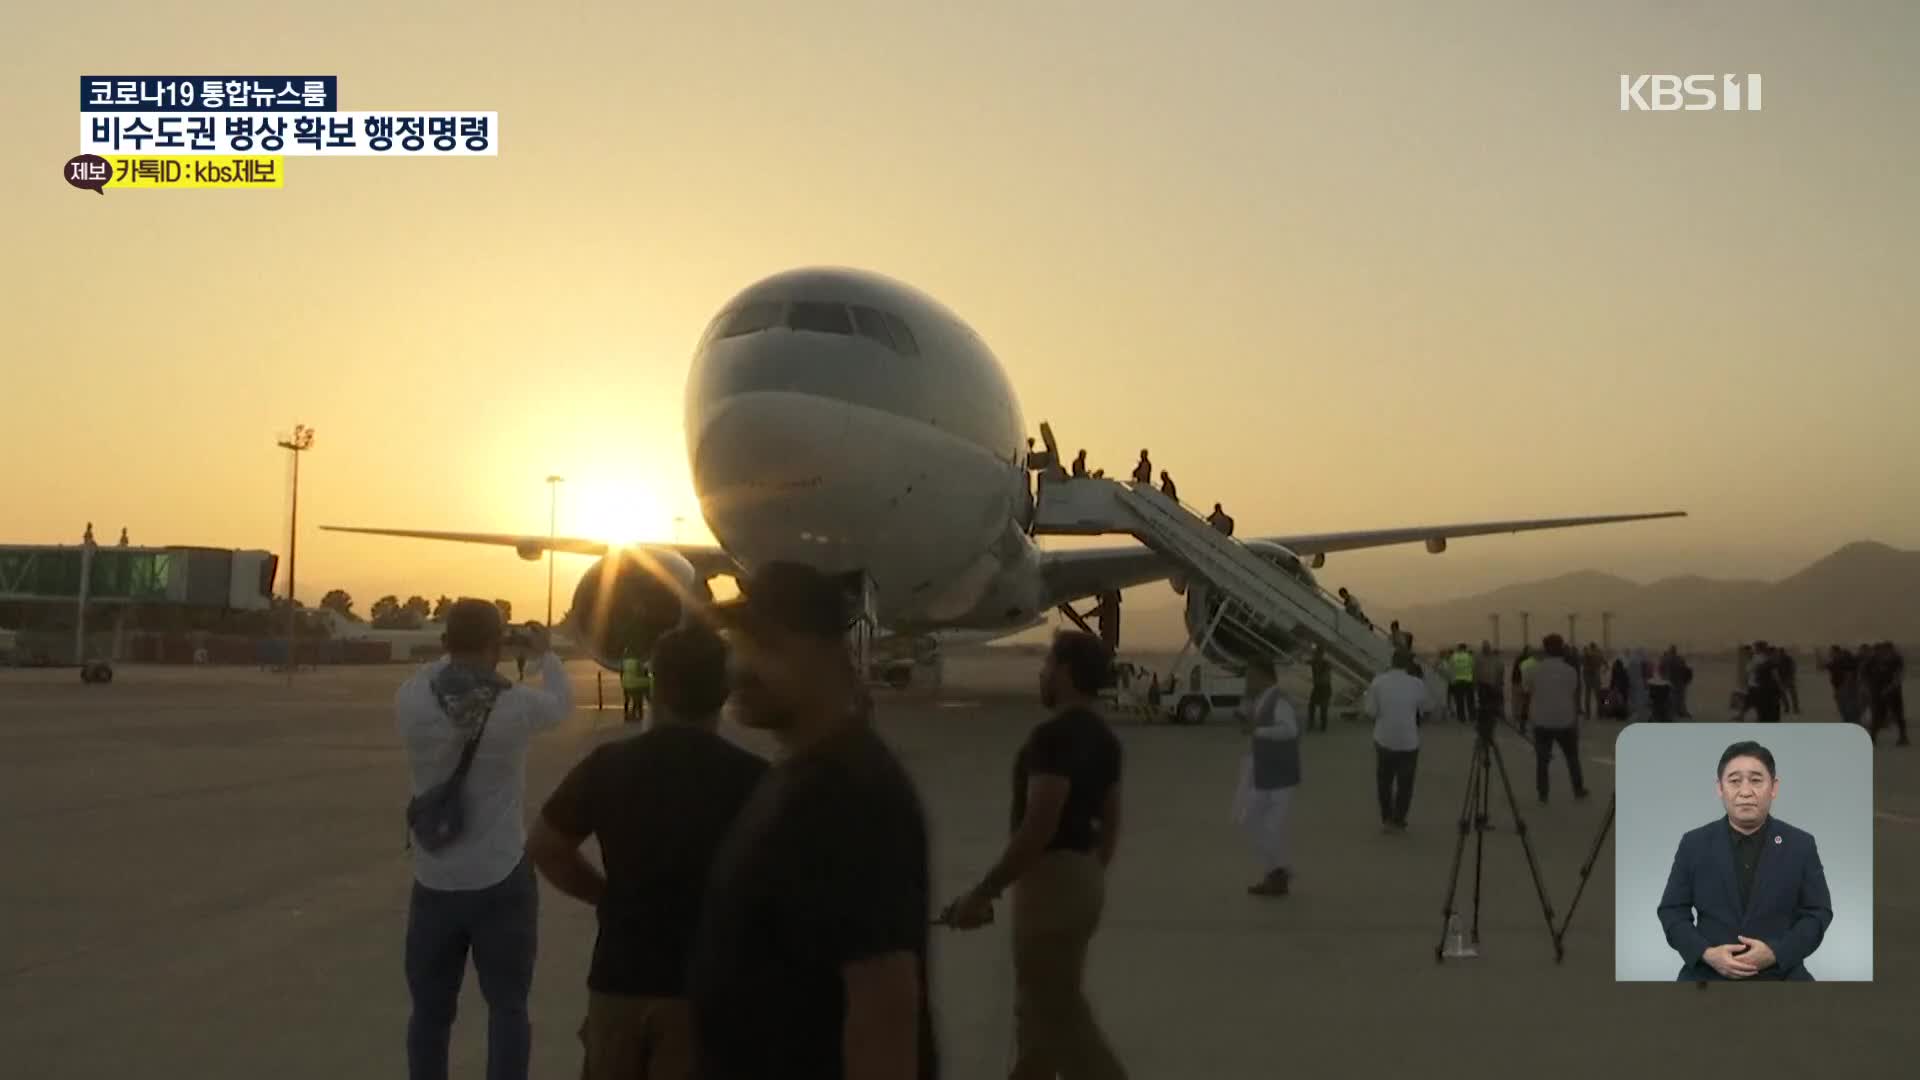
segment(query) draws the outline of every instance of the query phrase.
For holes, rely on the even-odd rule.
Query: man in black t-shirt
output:
[[[1010,1075],[1016,1078],[1065,1076],[1098,1080],[1123,1080],[1126,1074],[1097,1023],[1082,986],[1087,953],[1104,907],[1106,869],[1116,852],[1120,822],[1122,745],[1092,706],[1111,669],[1111,657],[1101,639],[1083,632],[1058,634],[1042,668],[1041,702],[1056,713],[1034,729],[1015,761],[1011,802],[1012,836],[1003,855],[980,883],[948,907],[945,920],[961,930],[983,925],[990,916],[993,899],[1012,886],[1017,1062]]]
[[[725,740],[713,729],[728,692],[726,647],[717,635],[701,627],[672,630],[660,640],[653,655],[655,722],[647,733],[599,746],[567,775],[545,805],[529,836],[529,854],[544,877],[559,891],[596,907],[599,929],[588,979],[589,1005],[581,1036],[585,1051],[584,1080],[687,1080],[692,1074],[692,1035],[686,998],[687,944],[697,925],[714,856],[729,828],[767,770],[765,761]],[[581,847],[588,836],[597,837],[605,875],[582,856]]]
[[[786,752],[745,807],[718,856],[707,894],[707,911],[693,945],[689,982],[699,1075],[704,1080],[837,1080],[849,1076],[934,1080],[938,1072],[926,968],[930,907],[929,848],[923,807],[908,773],[873,730],[844,636],[854,617],[842,584],[799,564],[774,563],[742,584],[743,600],[719,607],[719,615],[734,628],[733,696],[742,723],[774,732]]]

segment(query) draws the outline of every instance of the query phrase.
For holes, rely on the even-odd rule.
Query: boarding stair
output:
[[[1044,478],[1035,503],[1034,535],[1091,535],[1130,534],[1222,592],[1224,599],[1206,634],[1211,637],[1225,624],[1270,639],[1261,629],[1271,627],[1298,644],[1322,646],[1331,665],[1362,685],[1390,666],[1393,650],[1390,638],[1362,617],[1356,616],[1304,574],[1297,576],[1259,556],[1239,541],[1213,528],[1202,516],[1148,484],[1130,483],[1103,477],[1068,477],[1056,475]],[[1276,656],[1278,660],[1300,662],[1304,655]]]

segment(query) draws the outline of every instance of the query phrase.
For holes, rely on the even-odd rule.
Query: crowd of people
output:
[[[1069,466],[1062,466],[1051,451],[1036,448],[1034,438],[1028,438],[1027,444],[1026,468],[1037,476],[1039,486],[1051,480],[1058,480],[1105,477],[1104,469],[1089,470],[1086,449],[1079,449]],[[1155,471],[1149,450],[1143,448],[1129,478],[1132,484],[1150,486],[1154,485]],[[1225,512],[1221,503],[1216,502],[1206,520],[1212,527],[1228,536],[1234,535],[1234,519]],[[1158,472],[1159,481],[1158,490],[1166,497],[1177,502],[1179,498],[1178,487],[1169,472],[1163,469]],[[1030,490],[1029,499],[1037,497],[1035,491]]]
[[[459,991],[470,959],[487,1007],[487,1077],[520,1080],[529,1074],[532,1045],[529,1005],[538,941],[539,880],[598,914],[580,1038],[585,1079],[932,1078],[939,1074],[927,956],[932,926],[968,930],[990,923],[1000,897],[1011,897],[1016,1077],[1126,1077],[1081,988],[1086,955],[1104,909],[1106,873],[1121,838],[1122,746],[1095,707],[1114,660],[1099,637],[1071,631],[1057,635],[1039,671],[1039,700],[1049,713],[1016,752],[1007,842],[977,882],[935,913],[926,814],[912,778],[871,726],[872,705],[845,643],[854,616],[841,584],[802,565],[776,562],[743,583],[740,599],[711,608],[717,627],[699,621],[666,633],[652,652],[648,729],[597,747],[568,772],[526,828],[526,756],[531,737],[558,724],[573,708],[568,678],[542,629],[530,634],[540,682],[517,685],[497,673],[506,634],[496,606],[459,600],[446,618],[446,657],[419,670],[397,693],[394,708],[412,772],[408,821],[413,873],[404,966],[412,1004],[405,1041],[412,1080],[445,1080]],[[771,763],[723,738],[715,725],[729,703],[740,723],[772,733],[784,752]],[[582,853],[589,839],[598,843],[598,866]]]
[[[1844,721],[1864,725],[1876,743],[1881,729],[1892,727],[1897,731],[1896,746],[1910,745],[1904,706],[1905,663],[1903,655],[1890,641],[1849,650],[1839,645],[1831,646],[1820,660],[1820,666],[1828,676],[1841,717]]]
[[[541,627],[527,635],[540,684],[516,683],[496,673],[508,638],[498,607],[482,600],[459,600],[446,617],[446,657],[421,669],[397,691],[394,707],[412,778],[407,815],[413,874],[403,961],[412,1004],[405,1040],[413,1080],[443,1080],[461,984],[471,961],[487,1006],[488,1077],[515,1080],[528,1075],[533,1037],[529,1009],[538,942],[539,882],[597,912],[580,1034],[584,1078],[933,1077],[939,1073],[927,959],[932,926],[969,930],[991,923],[999,898],[1011,895],[1016,1062],[1012,1077],[1125,1077],[1081,984],[1121,835],[1123,749],[1096,706],[1115,661],[1096,635],[1057,634],[1038,672],[1039,702],[1048,712],[1015,753],[1006,843],[975,884],[935,911],[927,816],[913,779],[871,725],[872,704],[845,642],[855,616],[839,583],[803,565],[776,562],[744,582],[740,596],[656,643],[646,689],[654,722],[639,734],[599,746],[571,768],[526,827],[526,758],[530,740],[572,711],[570,682]],[[1378,810],[1384,832],[1406,832],[1425,725],[1445,715],[1488,731],[1506,720],[1531,737],[1538,801],[1548,803],[1556,749],[1575,800],[1588,798],[1580,752],[1581,720],[1686,718],[1693,671],[1675,647],[1652,659],[1636,648],[1613,658],[1550,635],[1509,662],[1489,643],[1459,643],[1423,668],[1397,624],[1393,665],[1367,685],[1360,706],[1372,723]],[[1262,867],[1251,895],[1285,897],[1295,880],[1288,819],[1303,778],[1302,734],[1326,729],[1332,664],[1316,649],[1304,725],[1268,661],[1251,662],[1241,715],[1248,741],[1233,809]],[[1906,737],[1900,652],[1888,643],[1822,655],[1844,718]],[[1735,715],[1768,721],[1800,711],[1791,652],[1758,641],[1740,650]],[[715,725],[729,703],[740,723],[772,733],[784,752],[769,762],[721,737]]]

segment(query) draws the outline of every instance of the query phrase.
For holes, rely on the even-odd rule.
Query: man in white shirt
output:
[[[462,790],[463,828],[451,841],[430,852],[416,842],[412,854],[414,876],[405,947],[405,968],[412,1004],[407,1037],[410,1080],[446,1080],[451,1028],[470,950],[488,1013],[488,1080],[525,1080],[530,1065],[531,1029],[527,1006],[536,953],[538,885],[525,853],[524,795],[526,751],[532,734],[555,727],[573,708],[564,667],[551,651],[544,628],[530,627],[543,687],[516,686],[497,672],[505,634],[499,608],[485,600],[461,599],[449,609],[443,641],[449,656],[421,668],[395,695],[397,727],[408,754],[413,794],[417,796],[450,779],[469,741],[478,736]]]
[[[1235,819],[1246,828],[1265,872],[1263,879],[1247,889],[1252,896],[1287,896],[1292,872],[1288,821],[1292,798],[1301,780],[1300,727],[1294,708],[1277,685],[1273,663],[1261,657],[1248,664],[1244,728],[1251,736],[1235,801]]]
[[[1377,786],[1383,829],[1394,835],[1406,831],[1420,743],[1418,725],[1430,709],[1428,687],[1410,671],[1414,663],[1411,654],[1403,650],[1395,652],[1392,667],[1374,678],[1364,695],[1363,709],[1374,721]]]

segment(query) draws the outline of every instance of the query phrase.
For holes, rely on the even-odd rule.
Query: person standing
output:
[[[1135,484],[1150,485],[1153,481],[1154,470],[1147,449],[1142,449],[1137,464],[1131,475],[1131,479]]]
[[[1868,659],[1861,665],[1871,709],[1870,738],[1877,743],[1879,730],[1890,725],[1897,728],[1896,746],[1908,746],[1909,740],[1904,705],[1904,658],[1890,641],[1884,641],[1867,651]]]
[[[1605,658],[1597,643],[1590,642],[1581,656],[1583,693],[1582,700],[1584,717],[1590,721],[1599,716],[1607,692],[1608,674]]]
[[[1346,614],[1360,621],[1371,629],[1373,625],[1364,613],[1359,601],[1346,587],[1340,587],[1336,592],[1342,603],[1342,607]]]
[[[1565,655],[1565,642],[1557,635],[1548,635],[1543,642],[1544,655],[1527,673],[1526,682],[1536,758],[1536,786],[1539,802],[1544,806],[1549,800],[1549,769],[1553,747],[1558,744],[1565,759],[1574,798],[1579,801],[1588,798],[1578,746],[1578,694],[1577,675]]]
[[[1629,704],[1630,723],[1644,722],[1649,719],[1651,699],[1649,685],[1651,669],[1644,650],[1636,647],[1629,650],[1627,656],[1627,669],[1629,677]]]
[[[636,649],[629,645],[622,656],[620,680],[623,700],[623,721],[630,723],[641,720],[643,706],[642,695],[643,662]]]
[[[1072,630],[1056,635],[1040,673],[1040,697],[1053,716],[1034,729],[1014,761],[1011,816],[1012,835],[999,860],[978,883],[946,908],[946,922],[958,929],[978,928],[990,918],[995,898],[1013,888],[1016,1062],[1009,1075],[1016,1080],[1040,1080],[1057,1076],[1121,1080],[1127,1075],[1098,1023],[1083,987],[1088,952],[1105,907],[1106,873],[1117,849],[1121,816],[1122,746],[1094,707],[1112,666],[1112,657],[1099,637]]]
[[[923,805],[912,781],[894,753],[873,730],[845,637],[857,616],[843,583],[802,564],[774,561],[743,581],[741,596],[708,609],[732,632],[733,698],[740,723],[773,733],[784,755],[756,789],[715,857],[703,915],[689,955],[688,991],[698,1076],[705,1080],[741,1080],[873,1077],[934,1079],[939,1071],[927,969],[930,905],[929,847]]]
[[[726,645],[710,629],[694,624],[670,631],[657,643],[652,657],[656,684],[654,723],[646,733],[599,746],[571,770],[548,799],[529,836],[529,853],[539,871],[557,890],[596,909],[599,928],[587,981],[590,996],[581,1036],[584,1048],[583,1080],[692,1080],[693,1038],[686,988],[688,944],[697,929],[711,866],[728,830],[767,771],[767,762],[716,734],[717,717],[729,694]],[[580,851],[588,837],[597,838],[603,872]]]
[[[1311,687],[1308,708],[1307,730],[1325,732],[1328,728],[1332,692],[1331,665],[1325,653],[1324,646],[1316,644],[1309,661],[1311,676]]]
[[[405,942],[405,970],[412,1006],[406,1029],[410,1080],[446,1080],[453,1021],[470,953],[488,1010],[487,1071],[488,1080],[525,1080],[531,1061],[531,1027],[528,1006],[537,945],[538,884],[525,852],[524,802],[527,747],[532,735],[556,727],[572,710],[571,686],[542,626],[529,625],[543,687],[515,686],[498,673],[505,631],[499,608],[485,600],[460,599],[447,612],[443,640],[448,656],[420,669],[394,695],[398,731],[406,750],[414,799],[409,815],[413,878]],[[463,817],[413,814],[412,808],[431,808],[451,778],[453,801],[464,808]]]
[[[1475,706],[1474,695],[1476,664],[1474,655],[1465,642],[1460,642],[1446,659],[1446,669],[1449,675],[1448,695],[1451,709],[1457,722],[1464,726],[1472,723],[1475,718]]]
[[[1631,682],[1625,657],[1616,656],[1611,666],[1606,711],[1616,723],[1624,723],[1630,718]]]
[[[1672,722],[1673,685],[1669,660],[1671,655],[1664,653],[1653,662],[1653,669],[1648,683],[1649,717],[1652,722]]]
[[[1526,733],[1528,722],[1528,700],[1525,677],[1536,661],[1530,644],[1524,643],[1512,667],[1511,678],[1514,702],[1513,717],[1521,733]]]
[[[1177,488],[1169,472],[1163,469],[1160,473],[1161,482],[1160,487],[1161,492],[1167,499],[1178,502]]]
[[[1428,692],[1421,680],[1410,672],[1415,663],[1409,652],[1395,652],[1393,666],[1373,679],[1363,697],[1363,711],[1374,720],[1373,736],[1376,749],[1376,786],[1383,830],[1393,835],[1406,832],[1420,745],[1419,724],[1428,711]]]
[[[1669,672],[1673,688],[1674,710],[1679,718],[1685,720],[1692,719],[1689,701],[1689,692],[1694,676],[1693,670],[1684,656],[1680,654],[1676,645],[1669,648],[1668,653]]]
[[[1860,724],[1862,712],[1858,675],[1858,663],[1853,654],[1840,646],[1832,645],[1827,652],[1822,666],[1829,679],[1837,709],[1843,723]]]
[[[1497,723],[1503,714],[1504,708],[1503,680],[1504,664],[1490,642],[1483,640],[1480,653],[1475,664],[1475,688],[1478,700],[1478,712],[1481,718]]]
[[[1776,650],[1765,641],[1756,641],[1752,648],[1747,704],[1754,709],[1758,722],[1775,723],[1781,720],[1782,693],[1780,669]]]
[[[1753,671],[1756,659],[1751,645],[1743,643],[1738,646],[1735,659],[1734,691],[1731,696],[1730,707],[1733,715],[1731,719],[1737,722],[1744,722],[1748,711],[1752,708]]]
[[[1801,715],[1797,683],[1797,665],[1790,647],[1774,649],[1774,657],[1777,678],[1780,688],[1783,706],[1783,712],[1787,715],[1797,716]]]
[[[1231,537],[1234,532],[1235,523],[1233,518],[1224,511],[1221,503],[1216,502],[1207,520],[1210,526],[1225,535]]]
[[[1251,737],[1235,800],[1235,818],[1247,831],[1265,872],[1263,878],[1246,890],[1254,896],[1283,897],[1289,892],[1292,866],[1288,821],[1294,794],[1301,781],[1301,750],[1299,722],[1291,704],[1276,684],[1276,673],[1270,660],[1258,658],[1249,662],[1244,731]]]

